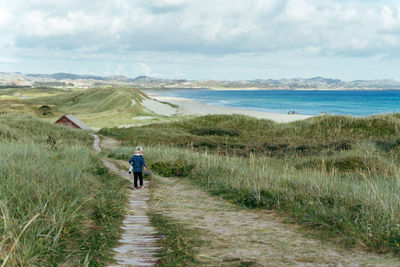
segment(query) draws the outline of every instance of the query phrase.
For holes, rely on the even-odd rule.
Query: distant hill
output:
[[[158,116],[152,111],[146,108],[146,105],[142,104],[147,97],[144,93],[130,86],[113,86],[101,88],[94,88],[74,89],[76,90],[46,87],[35,88],[18,86],[0,88],[0,113],[9,113],[30,114],[54,122],[63,115],[67,113],[71,113],[91,128],[114,127],[142,123],[142,119],[138,118],[147,116],[147,121],[159,119]],[[0,128],[0,138],[2,133]]]
[[[79,75],[67,73],[57,73],[53,74],[26,74],[26,76],[30,77],[39,78],[50,79],[54,79],[59,81],[68,79],[69,80],[85,79],[98,80],[105,80],[105,78],[100,76],[86,75]]]
[[[151,89],[198,88],[209,88],[213,89],[222,88],[241,88],[264,89],[340,89],[357,90],[380,89],[400,89],[400,82],[395,80],[386,79],[368,80],[343,81],[339,79],[320,77],[320,76],[309,78],[293,78],[271,79],[240,80],[232,81],[202,80],[170,79],[163,79],[146,76],[138,76],[135,78],[130,78],[125,76],[117,75],[105,77],[92,75],[83,75],[67,73],[41,74],[22,74],[17,72],[13,73],[0,72],[0,86],[10,85],[23,86],[34,86],[40,84],[52,84],[52,82],[64,82],[68,85],[74,87],[86,87],[116,85],[121,85],[132,86],[141,89]]]

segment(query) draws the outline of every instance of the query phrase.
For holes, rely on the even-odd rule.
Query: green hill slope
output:
[[[1,114],[0,119],[0,263],[6,266],[58,266],[62,264],[69,266],[94,266],[111,261],[110,247],[114,247],[118,239],[125,198],[124,189],[126,181],[107,173],[101,165],[100,159],[95,155],[91,146],[94,140],[85,132],[40,120],[32,116],[12,114]]]
[[[204,116],[171,123],[156,124],[126,129],[102,129],[100,133],[121,139],[127,147],[113,151],[109,156],[127,160],[137,144],[144,146],[145,156],[151,169],[163,175],[186,177],[203,188],[243,206],[280,210],[290,215],[294,222],[308,225],[315,229],[319,228],[345,243],[358,245],[383,252],[390,251],[400,253],[400,240],[398,228],[400,224],[400,189],[399,185],[400,163],[400,123],[399,114],[360,118],[340,116],[325,116],[284,124],[242,116]]]
[[[137,143],[175,145],[181,147],[194,147],[195,149],[217,151],[230,154],[247,155],[251,152],[258,154],[277,156],[316,154],[326,149],[341,150],[348,150],[355,143],[364,141],[373,142],[396,142],[400,133],[400,117],[397,113],[393,115],[384,115],[362,118],[339,116],[316,117],[305,120],[284,124],[238,115],[212,115],[193,118],[171,123],[162,123],[126,129],[104,129],[100,132],[119,137],[129,145],[133,145]]]
[[[50,121],[54,121],[66,113],[71,113],[77,117],[89,126],[94,128],[109,127],[113,127],[126,124],[133,124],[137,123],[136,116],[149,116],[160,117],[155,114],[145,109],[140,103],[146,95],[136,89],[125,87],[110,87],[108,88],[96,88],[77,91],[53,89],[12,88],[0,90],[0,112],[10,112],[15,113],[32,114]]]
[[[58,115],[67,113],[71,113],[78,117],[84,122],[90,126],[95,127],[102,127],[108,125],[119,126],[117,125],[133,123],[134,119],[133,116],[150,115],[150,113],[144,109],[140,103],[145,95],[144,95],[138,90],[130,88],[95,88],[77,92],[67,93],[50,97],[39,98],[31,101],[32,102],[50,106]]]

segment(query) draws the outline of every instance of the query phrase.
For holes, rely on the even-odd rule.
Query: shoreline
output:
[[[273,91],[400,91],[400,88],[382,89],[384,88],[266,88],[250,87],[244,88],[222,87],[198,87],[192,88],[177,87],[169,88],[138,88],[144,91],[154,91],[155,93],[164,91],[185,90],[200,90],[223,91],[260,91],[264,90]]]
[[[220,114],[231,115],[235,114],[251,116],[260,119],[266,119],[274,121],[280,123],[285,123],[300,120],[302,120],[313,117],[312,115],[288,114],[284,114],[267,112],[250,110],[231,107],[221,106],[215,106],[207,104],[197,101],[186,98],[176,97],[170,97],[161,95],[159,92],[142,90],[150,97],[158,101],[163,102],[168,102],[175,105],[179,106],[176,113],[179,115],[199,115],[199,116]],[[164,115],[160,112],[159,114]]]

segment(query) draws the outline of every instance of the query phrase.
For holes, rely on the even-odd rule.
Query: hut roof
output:
[[[80,128],[84,130],[90,130],[92,129],[87,126],[81,121],[77,118],[71,114],[66,114],[62,117],[65,117],[75,124]]]

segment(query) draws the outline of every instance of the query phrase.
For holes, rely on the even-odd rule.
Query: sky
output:
[[[400,80],[400,1],[360,0],[94,0],[0,0],[0,72],[47,73],[64,72],[107,76],[120,75],[131,77],[143,75],[161,78],[235,80],[268,79],[321,76],[345,80],[370,79],[391,79]]]

